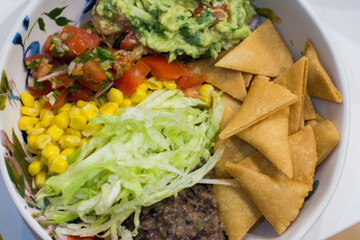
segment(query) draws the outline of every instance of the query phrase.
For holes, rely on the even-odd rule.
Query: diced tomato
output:
[[[80,100],[87,101],[91,101],[91,94],[89,90],[85,87],[83,85],[79,84],[78,89],[74,92],[70,92],[70,93],[67,98],[70,101],[75,101],[73,102]]]
[[[184,89],[182,90],[184,93],[186,97],[197,98],[199,97],[200,93],[199,94],[200,90],[200,85],[196,85],[194,86],[193,86],[189,88]]]
[[[43,57],[44,59],[44,55],[42,54],[36,54],[31,56],[30,56],[26,58],[25,59],[25,64],[29,65],[27,64],[38,58],[42,59]]]
[[[98,83],[106,79],[106,75],[104,70],[101,68],[100,63],[94,60],[88,60],[83,67],[83,75],[86,80],[89,81]]]
[[[38,69],[37,76],[38,78],[48,75],[51,70],[52,70],[53,66],[49,64],[45,64],[47,65],[42,66]]]
[[[64,74],[59,75],[55,77],[54,76],[55,82],[52,84],[56,86],[53,88],[59,88],[63,86],[68,87],[70,87],[74,85],[75,84],[75,80],[73,79],[69,79],[69,77],[67,73],[62,73]]]
[[[79,55],[84,51],[87,49],[91,50],[97,47],[101,42],[101,38],[98,36],[92,33],[87,31],[87,30],[72,26],[68,24],[62,29],[60,36],[63,42],[67,44],[72,51],[77,55]]]
[[[182,76],[187,75],[187,72],[183,65],[182,65],[177,61],[175,60],[170,63],[169,64],[165,56],[160,55],[155,55],[157,56],[149,56],[141,58],[141,60],[147,64],[151,69],[151,73],[156,77],[162,80],[170,80],[177,79]]]
[[[49,35],[44,44],[44,52],[47,54],[52,55],[52,51],[50,50],[51,46],[51,40],[53,36],[54,35]]]
[[[135,46],[139,44],[139,42],[134,31],[132,29],[125,37],[121,43],[120,45],[120,49],[122,49],[128,51],[132,50]]]
[[[179,89],[184,89],[188,88],[201,84],[207,80],[207,76],[206,74],[201,72],[201,73],[196,74],[182,77],[177,80],[177,85]]]
[[[88,81],[83,78],[79,78],[81,79],[77,79],[77,83],[78,82],[89,89],[96,92],[100,92],[102,89],[103,82],[97,83],[91,81]]]
[[[45,82],[37,83],[32,87],[28,87],[28,91],[30,92],[33,97],[38,98],[42,97],[42,96],[46,95],[52,91],[52,84],[48,81],[43,81]]]
[[[150,67],[141,60],[140,60],[128,70],[124,71],[122,76],[115,80],[115,84],[117,88],[121,91],[125,97],[129,95],[131,93],[139,86],[143,83],[145,78],[150,71]]]
[[[49,101],[45,102],[44,107],[45,108],[49,109],[53,109],[58,108],[64,105],[68,94],[70,89],[63,87],[62,88],[56,89],[60,94],[56,97],[56,100],[54,104],[52,106]]]

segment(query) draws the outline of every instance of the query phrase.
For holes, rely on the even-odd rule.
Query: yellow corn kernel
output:
[[[59,156],[52,157],[48,159],[47,158],[47,163],[45,164],[49,167],[47,168],[50,169],[52,164],[54,161],[55,160],[60,158],[63,159],[67,160],[67,157],[63,155],[57,155]]]
[[[26,146],[25,144],[25,149],[29,152],[37,156],[37,155],[39,152],[39,150],[31,148],[28,143]]]
[[[121,104],[120,103],[120,108],[126,108],[131,106],[132,104],[132,100],[130,98],[126,98],[126,100],[125,98]]]
[[[199,97],[200,101],[201,100],[207,104],[209,104],[210,105],[212,101],[211,97],[208,97],[201,95]]]
[[[200,95],[207,97],[211,97],[214,90],[214,87],[210,84],[203,84],[200,88]]]
[[[140,89],[144,91],[145,93],[148,89],[148,85],[147,87],[146,83],[143,83],[136,88],[139,89]]]
[[[113,115],[116,111],[118,108],[118,104],[115,102],[109,102],[100,107],[100,113],[101,115],[106,116]]]
[[[108,102],[108,100],[106,96],[103,96],[98,99],[98,100],[100,104],[100,106],[102,106]]]
[[[50,166],[49,170],[52,172],[54,172],[60,174],[64,172],[67,169],[68,165],[67,160],[60,156],[54,158]]]
[[[27,143],[29,147],[35,150],[37,150],[36,145],[35,143],[37,139],[36,140],[37,136],[35,135],[28,135],[27,138]]]
[[[123,101],[123,95],[121,91],[116,88],[111,88],[109,92],[107,93],[107,97],[110,103],[111,102],[116,102],[119,106]]]
[[[43,106],[39,100],[36,100],[34,104],[34,108],[36,108],[40,114],[41,109],[42,111]]]
[[[46,134],[42,134],[40,135],[34,137],[36,137],[35,140],[35,144],[34,142],[35,149],[44,149],[45,147],[46,146],[51,143],[51,136]]]
[[[149,95],[151,94],[155,91],[149,90],[145,93],[148,95]]]
[[[35,183],[38,188],[42,188],[44,186],[46,179],[46,174],[48,174],[44,171],[40,171],[37,175],[36,173],[35,182]]]
[[[18,123],[19,129],[23,131],[26,131],[30,129],[34,126],[34,122],[32,117],[26,116],[22,116],[24,117],[21,117]]]
[[[65,104],[61,107],[58,109],[58,113],[67,112],[69,112],[72,106],[71,104],[67,103]]]
[[[83,136],[88,137],[90,136],[98,130],[101,126],[101,124],[87,124],[83,130],[81,132]]]
[[[163,88],[163,82],[158,79],[154,77],[149,78],[151,79],[146,80],[146,84],[149,89],[154,90],[158,90]]]
[[[67,146],[65,144],[65,137],[68,135],[63,135],[58,142],[58,143],[60,146],[62,150],[67,148]]]
[[[72,128],[67,128],[66,130],[66,134],[69,135],[73,135],[78,137],[81,138],[82,136],[80,131]]]
[[[37,160],[33,162],[28,166],[28,173],[32,176],[34,176],[40,172],[43,166],[43,164],[38,160]]]
[[[60,151],[59,147],[53,144],[50,144],[48,145],[43,149],[41,154],[42,154],[43,157],[49,158],[54,157],[58,155],[59,155]]]
[[[64,146],[69,147],[76,147],[80,146],[81,138],[77,136],[70,135],[66,135],[64,138]]]
[[[48,128],[46,132],[49,136],[50,134],[51,140],[52,142],[56,142],[60,140],[60,139],[63,135],[64,134],[64,130],[60,128],[55,124],[54,125]]]
[[[90,139],[86,138],[82,138],[80,142],[80,145],[82,145]]]
[[[66,129],[69,125],[70,123],[70,119],[69,112],[61,112],[55,116],[53,122],[56,125],[60,128],[62,129]]]
[[[37,117],[39,114],[39,110],[37,108],[33,107],[22,106],[20,110],[21,114],[23,115]]]
[[[24,105],[24,106],[32,108],[33,107],[34,107],[35,100],[33,96],[27,92],[24,92],[20,94],[20,96],[21,100]]]
[[[41,125],[44,127],[48,127],[50,124],[54,116],[53,110],[52,112],[50,109],[42,109],[40,113],[40,117]]]
[[[82,115],[71,115],[70,113],[70,127],[75,129],[77,130],[81,130],[85,127],[87,122],[86,118]]]
[[[177,85],[175,81],[173,80],[167,81],[169,80],[165,81],[162,82],[165,87],[166,88],[170,90],[173,90],[177,88]]]
[[[132,93],[131,98],[132,102],[137,103],[138,103],[144,100],[147,96],[146,92],[142,89],[138,88]]]
[[[41,127],[38,127],[34,126],[34,127],[28,130],[27,133],[29,135],[39,135],[45,133],[45,128]]]
[[[66,148],[62,151],[61,151],[60,155],[68,157],[74,152],[75,152],[76,148],[72,147],[68,147],[70,148]]]
[[[87,121],[91,121],[94,118],[98,116],[99,115],[95,112],[99,112],[99,111],[98,107],[93,105],[94,104],[89,103],[87,104],[80,109],[81,113],[86,119]]]
[[[97,106],[95,102],[91,101],[89,102],[81,100],[78,100],[76,104],[77,107],[80,108],[84,107],[85,105],[90,104],[96,106]]]

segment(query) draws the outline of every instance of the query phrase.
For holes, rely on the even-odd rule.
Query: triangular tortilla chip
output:
[[[215,145],[214,150],[216,151],[221,145],[225,145],[225,149],[224,152],[219,160],[216,164],[214,170],[215,168],[215,174],[217,178],[232,178],[228,173],[225,168],[225,163],[229,161],[235,163],[236,163],[247,157],[256,151],[252,146],[235,136],[226,139],[222,140],[217,137],[215,141]],[[235,114],[234,110],[230,108],[228,104],[226,104],[224,110],[223,117],[219,127],[219,131],[223,129],[229,121],[233,118]]]
[[[312,101],[308,93],[305,94],[304,105],[304,119],[305,121],[310,120],[316,119],[316,112],[313,105]]]
[[[245,85],[245,86],[247,89],[250,85],[250,83],[253,77],[253,74],[251,73],[242,72],[243,77]]]
[[[317,119],[315,120],[308,121],[307,124],[311,126],[313,129],[315,136],[317,147],[317,165],[318,165],[323,162],[326,158],[332,151],[338,143],[339,143],[340,139],[339,133],[333,123],[329,120],[323,118],[319,115],[317,113]]]
[[[286,174],[290,179],[293,177],[293,170],[292,161],[290,153],[289,139],[288,135],[289,117],[289,109],[290,108],[286,107],[271,115],[265,119],[236,134],[238,137],[247,142],[255,148],[260,152],[271,162],[280,170]]]
[[[313,178],[315,170],[317,160],[316,147],[316,143],[314,134],[312,129],[309,125],[299,131],[289,136],[290,149],[294,172],[293,181],[301,182],[309,185],[313,184]],[[279,170],[263,155],[259,152],[257,152],[243,160],[238,163],[238,165],[269,176],[273,178],[285,180],[290,180],[286,175]]]
[[[253,202],[241,188],[234,180],[223,180],[232,183],[238,186],[213,185],[211,190],[215,197],[216,197],[219,217],[220,221],[225,224],[225,232],[227,235],[229,240],[238,240],[242,238],[257,221],[261,216],[261,214]]]
[[[275,79],[274,82],[287,88],[294,94],[299,97],[299,101],[295,103],[290,106],[289,131],[289,135],[299,130],[302,125],[301,123],[303,119],[303,113],[304,101],[306,90],[307,81],[308,75],[308,61],[306,57],[303,57],[299,60],[285,72]]]
[[[247,96],[242,105],[239,111],[236,115],[219,135],[221,139],[227,138],[243,130],[267,117],[273,113],[281,109],[294,103],[298,100],[298,97],[290,92],[288,89],[275,83],[268,81],[265,77],[257,76],[252,82],[252,83]]]
[[[261,25],[237,46],[229,52],[214,65],[220,67],[256,74],[264,75],[272,77],[276,77],[293,65],[293,60],[291,54],[270,20],[267,20]]]
[[[313,185],[313,178],[315,171],[317,160],[317,152],[315,136],[313,130],[310,126],[307,126],[290,136],[289,135],[289,139],[291,155],[293,163],[294,173],[293,181],[298,181],[306,184]]]
[[[215,59],[203,58],[205,59],[200,59],[190,63],[187,65],[198,67],[202,70],[201,71],[206,73],[207,77],[207,82],[227,93],[237,99],[243,101],[246,96],[247,92],[246,90],[242,73],[238,71],[216,67],[214,65],[216,61]]]
[[[305,46],[304,52],[304,56],[306,56],[309,60],[309,73],[308,84],[307,88],[309,95],[319,98],[340,103],[343,101],[342,95],[334,85],[328,74],[326,72],[321,64],[316,51],[309,39],[307,39]]]
[[[312,190],[312,185],[309,185],[298,182],[276,179],[249,169],[231,163],[227,163],[226,168],[253,201],[260,211],[269,222],[273,226],[277,233],[281,235],[298,215],[299,211],[303,204],[304,198],[308,195],[308,191]]]

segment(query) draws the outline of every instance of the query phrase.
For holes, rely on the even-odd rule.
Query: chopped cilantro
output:
[[[72,93],[77,91],[78,89],[78,84],[76,83],[71,87],[69,87],[70,92],[72,92]]]
[[[68,33],[66,38],[68,41],[69,37],[70,39],[71,33]]]
[[[111,68],[111,64],[107,61],[103,61],[105,62],[100,62],[100,65],[102,69],[106,71],[107,70]]]
[[[82,77],[83,76],[75,75],[69,75],[66,77],[70,80],[77,79],[81,79]]]
[[[52,83],[56,82],[56,79],[55,78],[51,78],[48,80]]]
[[[56,88],[53,92],[53,97],[54,95],[55,100],[57,100],[57,98],[60,94],[60,93]]]
[[[39,58],[37,58],[33,60],[32,59],[28,65],[27,63],[27,69],[32,70],[38,67],[39,67],[40,61],[41,63],[41,58],[37,57]]]
[[[112,78],[112,74],[108,71],[105,71],[105,74],[107,78]]]
[[[100,47],[97,47],[96,49],[98,57],[102,60],[104,61],[105,60],[115,60],[117,59],[115,55],[112,52]]]
[[[110,80],[106,79],[102,82],[103,84],[101,86],[100,90],[102,91],[103,90],[109,85],[109,81]]]
[[[38,91],[40,91],[40,92],[44,90],[45,86],[45,84],[40,82],[36,82],[36,80],[34,83]]]
[[[217,19],[214,13],[210,12],[211,11],[207,11],[203,13],[200,17],[196,19],[196,22],[200,25],[205,25],[207,27],[211,26]]]

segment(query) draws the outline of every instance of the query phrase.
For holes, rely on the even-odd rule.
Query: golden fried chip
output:
[[[285,231],[292,221],[298,216],[300,208],[303,206],[304,199],[312,188],[312,185],[303,184],[303,183],[286,180],[275,179],[268,176],[232,163],[227,163],[226,168],[253,201],[260,211],[273,227],[280,236]]]
[[[247,89],[250,85],[250,83],[253,77],[253,74],[251,73],[242,72],[243,77],[245,85],[245,86]]]
[[[327,100],[336,102],[341,103],[343,100],[342,95],[334,85],[328,74],[326,72],[321,64],[316,51],[309,39],[307,39],[305,46],[304,52],[304,56],[306,56],[309,60],[309,75],[307,89],[309,95]]]
[[[338,143],[339,143],[340,139],[339,133],[333,123],[329,120],[323,118],[319,115],[317,113],[317,117],[316,120],[312,120],[307,122],[307,124],[311,126],[313,129],[315,136],[317,147],[317,165],[318,165],[323,162],[326,158],[332,151]]]
[[[260,152],[271,162],[280,170],[286,174],[290,179],[293,177],[293,170],[292,161],[290,153],[289,139],[288,135],[289,121],[289,107],[285,107],[266,118],[242,131],[239,132],[235,135],[247,142],[255,148]]]
[[[212,190],[211,190],[215,197],[216,197],[218,210],[220,220],[225,226],[225,231],[229,239],[230,240],[238,240],[242,238],[257,221],[261,216],[261,214],[255,205],[252,201],[242,189],[238,186],[213,185]],[[231,183],[238,185],[235,180],[225,180]]]
[[[316,119],[316,113],[311,99],[307,92],[305,95],[304,104],[304,120],[311,120]]]
[[[302,129],[289,137],[290,148],[293,165],[294,171],[293,181],[298,181],[306,184],[313,185],[313,178],[317,162],[317,152],[315,136],[313,130],[310,126],[307,126]]]
[[[236,136],[234,136],[227,139],[222,140],[217,137],[215,141],[215,145],[214,150],[216,151],[221,145],[225,145],[225,149],[224,152],[219,160],[216,164],[214,170],[215,168],[215,174],[217,178],[232,178],[228,173],[225,168],[225,163],[229,161],[236,163],[247,157],[256,151],[253,147],[247,143],[243,141]],[[234,117],[235,113],[233,109],[227,104],[224,109],[224,112],[222,120],[220,124],[219,131],[224,128],[229,121]]]
[[[276,77],[293,65],[293,60],[291,54],[270,20],[267,20],[237,46],[229,52],[215,64],[215,66],[246,72],[268,76],[272,77]]]
[[[235,113],[238,112],[241,106],[241,102],[240,101],[225,93],[224,92],[221,96],[221,98],[225,103],[225,105],[228,105]]]
[[[299,101],[295,103],[290,106],[289,132],[291,134],[299,130],[303,125],[303,115],[304,101],[306,90],[307,81],[308,75],[308,61],[306,57],[303,57],[299,60],[285,72],[275,79],[274,82],[287,88],[294,94],[299,97]]]
[[[273,113],[298,101],[298,97],[292,93],[286,88],[270,81],[263,77],[257,76],[252,82],[248,94],[241,107],[239,111],[236,115],[219,135],[221,139],[227,138],[241,131],[273,114]]]
[[[216,61],[215,59],[203,58],[190,63],[187,65],[198,67],[202,70],[201,71],[206,73],[207,77],[207,82],[227,93],[237,99],[243,101],[246,96],[247,92],[246,90],[242,73],[238,71],[216,67],[214,65]]]

